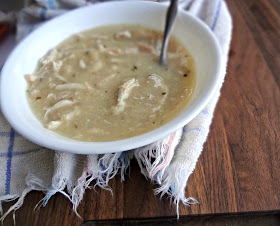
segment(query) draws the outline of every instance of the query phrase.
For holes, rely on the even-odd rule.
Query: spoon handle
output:
[[[168,9],[166,19],[165,26],[164,35],[161,52],[160,57],[160,65],[164,66],[166,63],[166,54],[171,31],[172,26],[175,20],[178,9],[178,0],[171,0],[170,5]]]

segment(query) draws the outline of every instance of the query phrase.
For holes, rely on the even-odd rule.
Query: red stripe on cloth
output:
[[[168,143],[168,149],[166,153],[166,157],[164,161],[158,166],[156,168],[152,174],[152,176],[156,175],[157,172],[161,170],[168,165],[169,165],[169,164],[171,160],[173,155],[172,154],[172,144],[176,135],[176,132],[173,132],[170,136]]]

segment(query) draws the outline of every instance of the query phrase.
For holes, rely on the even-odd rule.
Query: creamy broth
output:
[[[25,76],[29,84],[27,94],[33,112],[45,127],[69,138],[84,141],[111,141],[136,136],[152,130],[161,126],[175,117],[184,109],[191,97],[195,82],[195,72],[192,58],[184,47],[172,36],[170,41],[167,56],[167,64],[164,68],[158,64],[162,37],[161,32],[134,25],[112,25],[89,30],[73,35],[51,50],[39,61],[36,71],[32,74]]]

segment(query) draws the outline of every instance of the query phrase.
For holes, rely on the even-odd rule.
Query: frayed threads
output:
[[[2,196],[0,199],[0,214],[2,217],[3,213],[2,202],[7,202],[12,201],[18,198],[20,196],[18,195],[4,195],[6,196]],[[0,220],[2,219],[1,217]]]
[[[33,190],[30,188],[26,188],[22,193],[21,195],[15,204],[11,206],[5,214],[4,213],[0,219],[1,223],[2,222],[3,225],[3,222],[6,217],[9,213],[13,211],[13,215],[14,225],[15,223],[15,211],[21,207],[23,205],[24,199],[29,192]],[[6,201],[5,199],[4,201]]]
[[[175,149],[179,142],[182,134],[182,129],[180,129],[165,138],[157,142],[151,144],[144,147],[139,148],[134,151],[134,155],[140,167],[142,174],[147,178],[154,182],[160,184],[162,183],[162,179],[168,166],[173,158]]]
[[[187,183],[187,181],[189,177],[192,172],[192,171],[189,167],[184,168],[177,165],[176,167],[172,164],[171,164],[168,169],[168,174],[164,174],[163,182],[159,187],[154,190],[155,194],[156,195],[160,194],[160,198],[161,196],[168,195],[172,203],[172,200],[176,207],[177,218],[179,218],[179,207],[180,201],[185,205],[190,205],[199,203],[198,202],[198,201],[192,197],[186,198],[185,197],[185,190]]]
[[[145,171],[145,175],[152,180],[157,181],[161,186],[155,190],[156,195],[160,193],[161,198],[165,194],[169,195],[171,199],[177,207],[177,215],[179,218],[179,202],[181,201],[186,205],[195,204],[198,202],[193,198],[185,198],[184,193],[187,179],[192,170],[182,171],[179,172],[177,167],[173,168],[173,164],[170,165],[170,161],[173,157],[175,148],[179,141],[182,132],[173,134],[174,137],[170,136],[163,141],[152,144],[145,147],[146,151],[140,150],[132,152],[126,152],[102,155],[101,156],[95,155],[87,156],[81,177],[75,182],[75,186],[71,180],[71,171],[69,174],[61,173],[63,168],[57,168],[56,174],[53,178],[51,187],[44,184],[44,182],[33,175],[28,175],[26,179],[26,183],[28,187],[20,196],[15,196],[9,197],[14,199],[19,198],[16,204],[11,207],[2,217],[2,221],[10,212],[18,209],[23,203],[23,201],[27,193],[32,190],[40,190],[47,194],[36,206],[35,208],[46,205],[51,196],[58,192],[62,194],[72,202],[74,212],[80,217],[77,211],[78,206],[82,199],[86,188],[95,188],[96,185],[103,189],[108,190],[112,193],[112,190],[109,186],[109,182],[119,171],[121,174],[121,180],[124,180],[126,170],[129,168],[130,160],[134,155],[142,168],[142,172]],[[66,187],[71,187],[67,193],[63,191]],[[94,186],[90,187],[90,183],[95,180]],[[7,197],[4,201],[8,201]]]
[[[15,223],[15,211],[21,207],[23,205],[24,199],[29,192],[33,190],[41,191],[46,192],[47,188],[43,181],[32,174],[29,174],[26,178],[26,182],[27,188],[22,191],[21,195],[9,195],[1,197],[0,202],[1,200],[1,203],[5,201],[5,202],[14,200],[18,198],[17,202],[12,206],[9,208],[7,212],[1,216],[0,220],[3,224],[3,222],[5,218],[9,213],[13,211],[13,215],[14,225]]]

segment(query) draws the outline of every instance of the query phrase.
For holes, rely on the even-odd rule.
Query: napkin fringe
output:
[[[67,172],[61,172],[59,166],[56,170],[56,174],[53,178],[51,186],[46,185],[43,181],[31,173],[25,179],[27,187],[20,195],[8,195],[0,197],[0,211],[1,215],[0,221],[3,222],[7,215],[13,211],[13,218],[15,223],[15,211],[21,207],[27,194],[33,190],[41,191],[46,194],[44,198],[38,202],[34,209],[38,207],[45,206],[51,197],[56,193],[60,193],[70,200],[73,206],[73,210],[79,218],[80,216],[77,211],[78,206],[81,202],[86,189],[93,189],[97,186],[101,187],[102,189],[110,191],[111,194],[113,194],[112,190],[109,185],[109,181],[119,172],[121,172],[121,180],[124,181],[126,171],[130,164],[130,160],[133,155],[128,152],[120,152],[122,153],[106,154],[98,159],[98,155],[94,155],[88,156],[84,164],[84,168],[82,174],[75,183],[72,182],[71,177]],[[17,202],[12,206],[3,215],[2,203],[18,199]],[[95,180],[95,184],[90,187],[90,183]],[[55,156],[59,160],[62,156],[60,155]],[[67,193],[63,191],[67,188]],[[66,154],[61,154],[65,157]]]
[[[185,195],[185,189],[187,184],[187,180],[192,172],[192,170],[189,171],[180,167],[173,167],[170,169],[169,167],[168,172],[170,173],[163,175],[165,176],[162,183],[158,188],[154,189],[154,191],[156,195],[160,194],[161,199],[164,195],[168,195],[171,201],[175,204],[176,208],[177,217],[179,220],[179,205],[181,201],[184,205],[185,205],[189,206],[193,204],[197,204],[198,202],[195,198],[191,197],[186,198]]]
[[[77,185],[70,194],[74,212],[80,217],[77,211],[78,206],[82,200],[84,194],[86,189],[93,189],[97,186],[105,190],[108,190],[112,195],[113,193],[111,188],[109,185],[109,181],[121,170],[121,180],[124,181],[125,175],[124,177],[126,171],[129,166],[131,157],[128,152],[120,152],[122,153],[106,154],[99,158],[95,155],[89,156],[85,162],[84,170],[81,177],[78,179],[78,183]],[[96,181],[93,187],[89,185],[94,180]]]
[[[1,216],[0,220],[2,223],[3,225],[3,222],[7,215],[13,211],[13,220],[15,225],[15,211],[20,208],[23,204],[24,200],[26,196],[30,191],[35,190],[45,192],[47,192],[47,187],[43,181],[32,174],[29,174],[25,179],[27,187],[22,191],[21,195],[8,195],[0,197],[0,212],[2,216]],[[5,202],[12,201],[16,199],[18,198],[17,202],[13,205],[3,214],[2,203],[3,202]]]
[[[156,195],[160,194],[160,197],[167,195],[169,196],[171,201],[176,205],[177,218],[179,218],[179,205],[181,201],[185,205],[197,204],[199,202],[192,197],[185,198],[185,188],[190,174],[192,173],[193,169],[185,169],[185,167],[171,167],[175,165],[171,163],[174,155],[174,152],[181,139],[183,130],[181,128],[164,139],[155,143],[146,146],[135,150],[134,155],[137,160],[141,170],[142,174],[148,179],[161,185],[157,188],[153,190]]]
[[[13,211],[13,220],[15,225],[15,211],[20,208],[23,204],[25,196],[33,189],[27,188],[25,189],[24,189],[21,195],[15,204],[11,206],[5,214],[3,214],[3,215],[0,219],[0,220],[3,225],[3,222],[5,218],[9,213]],[[17,195],[16,199],[18,197]],[[7,200],[5,200],[3,201],[7,201]],[[8,200],[8,202],[9,201],[11,200]]]
[[[153,182],[158,182],[156,183],[161,184],[164,173],[172,159],[173,158],[175,149],[179,142],[182,134],[182,129],[180,129],[175,132],[171,134],[163,139],[153,143],[144,147],[139,148],[134,151],[134,155],[138,163],[142,173],[145,177]]]
[[[3,214],[2,202],[7,202],[12,201],[18,198],[20,196],[18,195],[7,195],[0,197],[0,211],[1,217]],[[2,222],[2,217],[0,219]]]
[[[14,211],[13,218],[16,210],[22,206],[25,197],[30,191],[35,190],[42,191],[46,194],[44,198],[38,202],[35,209],[39,206],[45,206],[51,197],[58,192],[62,194],[70,200],[73,206],[73,210],[79,218],[80,216],[77,211],[78,206],[81,202],[86,189],[93,189],[97,186],[109,191],[113,194],[112,190],[109,185],[109,181],[120,171],[122,181],[124,182],[125,174],[130,164],[130,159],[135,157],[140,167],[141,171],[145,177],[161,185],[154,190],[155,194],[160,194],[161,197],[167,194],[176,206],[177,216],[179,219],[179,203],[181,202],[186,205],[198,203],[193,197],[185,198],[185,189],[188,176],[192,173],[192,170],[187,172],[184,167],[172,167],[171,159],[173,158],[175,149],[180,141],[182,134],[182,128],[161,140],[145,147],[134,150],[134,152],[125,152],[101,155],[91,155],[86,157],[82,174],[74,184],[69,173],[65,172],[61,172],[60,167],[56,168],[56,172],[52,181],[52,186],[47,186],[42,180],[31,174],[26,177],[26,182],[27,188],[23,191],[21,195],[2,196],[0,201],[10,201],[19,198],[17,202],[0,218],[2,222],[10,212]],[[58,162],[62,155],[67,158],[66,154],[56,155]],[[94,185],[90,186],[91,181],[95,181]],[[2,215],[2,207],[0,204],[0,210]],[[67,193],[63,191],[67,188]]]

